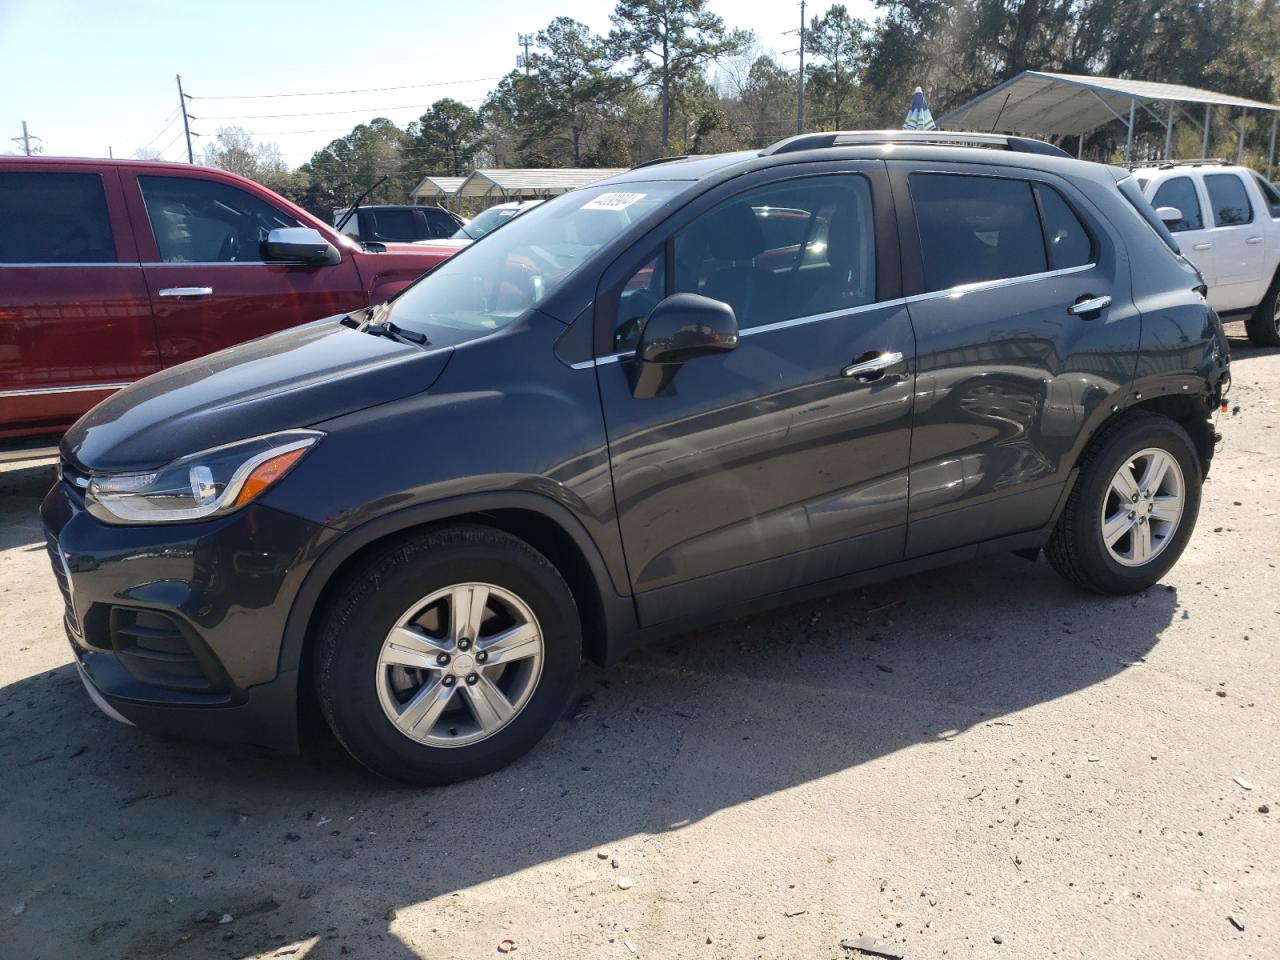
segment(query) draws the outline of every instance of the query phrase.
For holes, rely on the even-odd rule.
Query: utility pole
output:
[[[182,115],[189,163],[194,165],[194,160],[187,108],[187,98],[183,91],[180,75],[176,75],[177,84],[180,101],[180,107]]]
[[[13,142],[22,144],[25,156],[32,156],[31,140],[41,141],[41,138],[30,134],[26,120],[22,122],[22,135],[18,137],[10,138]]]
[[[805,14],[806,4],[805,0],[800,1],[800,25],[799,30],[789,30],[784,32],[789,35],[798,33],[800,42],[798,50],[783,51],[788,54],[799,52],[799,77],[796,122],[796,133],[801,135],[804,131],[804,97],[805,77],[804,68],[806,27]]]
[[[804,101],[805,71],[804,62],[806,41],[805,30],[806,26],[805,15],[806,5],[805,0],[800,1],[800,23],[799,36],[800,40],[799,53],[799,78],[796,133],[801,135],[804,131]]]
[[[518,57],[518,65],[523,66],[526,76],[530,76],[530,59],[529,48],[535,41],[535,35],[527,33],[518,33],[518,44],[523,47],[524,52],[522,57]]]

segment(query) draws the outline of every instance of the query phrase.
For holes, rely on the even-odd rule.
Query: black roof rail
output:
[[[843,131],[803,134],[784,139],[762,150],[760,156],[766,156],[797,151],[845,146],[860,146],[890,144],[985,147],[1060,157],[1071,157],[1067,152],[1045,141],[1003,134],[950,131],[881,130],[877,131]]]
[[[656,158],[636,164],[631,169],[633,170],[660,164],[677,161],[692,159],[692,155],[677,155],[673,156],[666,156]]]

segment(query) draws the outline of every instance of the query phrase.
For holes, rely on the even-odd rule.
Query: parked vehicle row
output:
[[[103,397],[150,374],[267,333],[384,302],[452,252],[412,244],[360,245],[257,183],[219,170],[168,163],[4,157],[0,162],[0,328],[0,440],[25,442],[62,432]]]
[[[1200,269],[1208,288],[1208,302],[1223,316],[1244,318],[1250,341],[1262,346],[1280,346],[1280,190],[1253,170],[1216,161],[1194,161],[1140,168],[1135,176],[1152,206],[1167,213],[1167,225],[1177,239],[1183,254]]]
[[[544,203],[444,262],[384,307],[293,328],[156,374],[111,396],[73,426],[61,444],[61,477],[41,507],[77,667],[91,698],[111,716],[148,728],[296,749],[298,700],[313,695],[341,743],[370,770],[419,783],[443,783],[492,771],[530,749],[566,707],[583,656],[610,664],[647,637],[876,579],[1009,550],[1047,554],[1056,570],[1086,590],[1119,595],[1149,587],[1174,564],[1191,536],[1216,441],[1212,418],[1229,385],[1228,345],[1201,283],[1127,171],[1076,161],[1048,144],[1011,137],[887,132],[803,135],[759,151],[651,164]]]

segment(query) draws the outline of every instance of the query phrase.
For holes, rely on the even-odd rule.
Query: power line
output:
[[[372,92],[380,92],[455,85],[501,80],[502,76],[494,76],[461,80],[441,81],[407,85],[343,90],[245,95],[218,95],[214,96],[192,95],[188,99],[197,100],[238,100],[292,97],[325,96]]]
[[[166,120],[160,131],[151,138],[141,149],[145,149],[153,144],[157,140],[167,132],[177,118],[178,111],[176,108]]]
[[[242,115],[191,115],[191,119],[214,120],[234,120],[275,119],[280,118],[326,116],[357,113],[378,113],[402,110],[422,110],[429,106],[420,102],[409,104],[389,106],[366,107],[337,110],[268,114]],[[484,99],[474,99],[459,102],[469,105],[483,103]]]

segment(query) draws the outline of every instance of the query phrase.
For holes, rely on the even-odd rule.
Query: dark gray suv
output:
[[[1176,561],[1191,535],[1216,437],[1211,420],[1228,386],[1228,349],[1201,282],[1124,170],[1081,162],[1042,142],[995,136],[864,132],[799,136],[762,151],[664,160],[550,201],[451,258],[388,305],[273,335],[149,377],[102,403],[65,435],[61,478],[43,505],[50,555],[66,601],[66,626],[87,691],[114,718],[157,729],[296,749],[299,699],[314,694],[338,739],[368,768],[391,777],[436,784],[490,772],[531,748],[566,707],[583,655],[608,665],[645,638],[706,620],[998,551],[1045,552],[1058,570],[1085,589],[1118,595],[1148,588]]]

